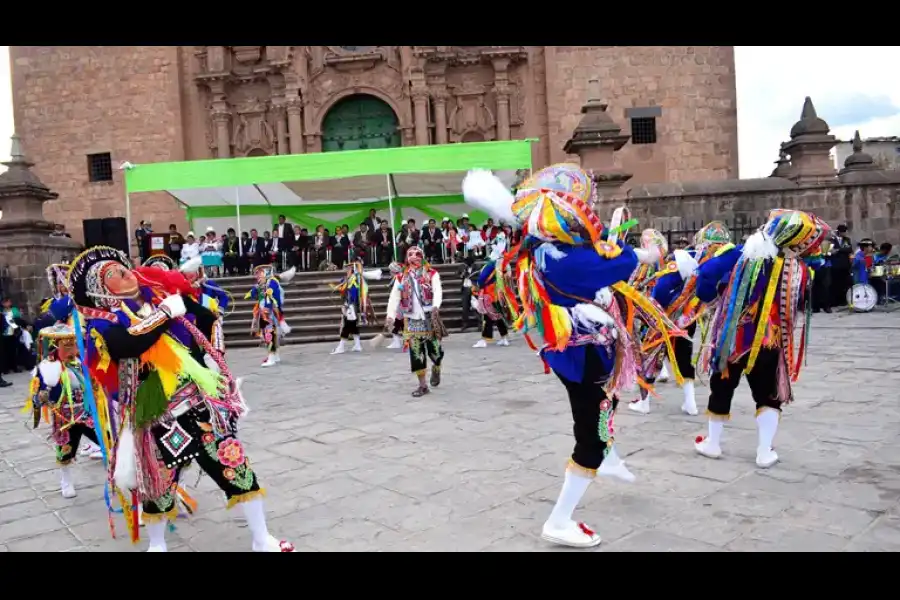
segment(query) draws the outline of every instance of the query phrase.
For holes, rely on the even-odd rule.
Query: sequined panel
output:
[[[175,458],[179,457],[182,452],[188,447],[193,438],[175,421],[168,433],[161,437],[160,441],[168,452]]]

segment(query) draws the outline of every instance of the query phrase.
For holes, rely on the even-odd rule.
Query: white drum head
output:
[[[854,284],[847,293],[847,301],[852,310],[859,312],[869,312],[873,310],[877,303],[877,293],[873,286],[866,284]]]

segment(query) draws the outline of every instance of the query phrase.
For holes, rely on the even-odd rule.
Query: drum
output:
[[[886,270],[887,276],[895,278],[900,278],[900,264],[887,264],[889,265],[884,265]]]
[[[883,278],[886,273],[886,269],[885,265],[877,265],[872,267],[870,274],[871,277]]]
[[[852,311],[857,312],[869,312],[873,310],[877,303],[878,299],[877,293],[874,287],[868,284],[854,284],[847,293],[847,302]]]

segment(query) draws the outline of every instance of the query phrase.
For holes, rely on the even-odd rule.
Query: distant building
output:
[[[877,166],[884,169],[895,170],[900,169],[900,136],[876,137],[863,139],[863,152],[871,156]],[[837,168],[841,170],[847,157],[853,153],[852,140],[840,141],[836,146],[834,152]]]

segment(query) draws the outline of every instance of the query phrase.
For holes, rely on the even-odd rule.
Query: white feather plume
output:
[[[197,271],[202,265],[202,259],[199,257],[194,257],[185,262],[180,268],[181,273],[192,273]]]
[[[62,370],[62,364],[58,361],[43,360],[39,364],[37,368],[44,384],[48,389],[56,386],[60,381]]]
[[[514,197],[505,184],[496,177],[490,170],[471,170],[466,176],[462,185],[462,189],[465,202],[478,209],[488,213],[493,219],[504,220],[509,223],[514,223],[516,220],[511,208],[514,201]]]
[[[645,264],[656,264],[661,258],[659,247],[654,246],[649,249],[639,248],[635,248],[634,251],[637,256],[640,263]]]
[[[611,318],[607,312],[594,304],[580,303],[575,306],[570,312],[573,325],[579,326],[581,329],[591,331],[599,329],[599,327],[606,326],[611,328],[615,328],[615,321]]]
[[[235,381],[235,390],[238,398],[239,410],[239,417],[244,418],[250,411],[249,407],[247,404],[242,392],[243,378],[237,378]]]
[[[371,269],[363,272],[363,277],[367,280],[377,281],[381,280],[383,275],[381,269]]]
[[[137,480],[137,469],[134,436],[130,426],[126,425],[123,430],[118,440],[116,448],[116,462],[114,474],[114,481],[117,488],[123,492],[137,489],[138,485]]]
[[[595,293],[594,302],[604,309],[606,309],[612,304],[613,298],[612,291],[608,287],[604,287],[599,290]]]
[[[751,235],[744,244],[742,253],[746,258],[751,260],[775,258],[778,254],[778,248],[771,239],[763,231],[757,231]]]
[[[695,272],[698,267],[698,263],[695,258],[690,255],[687,251],[680,249],[676,249],[673,254],[679,273],[684,280],[687,280]]]
[[[291,326],[285,321],[287,320],[281,320],[279,324],[279,329],[282,334],[286,336],[290,334],[292,330]]]

